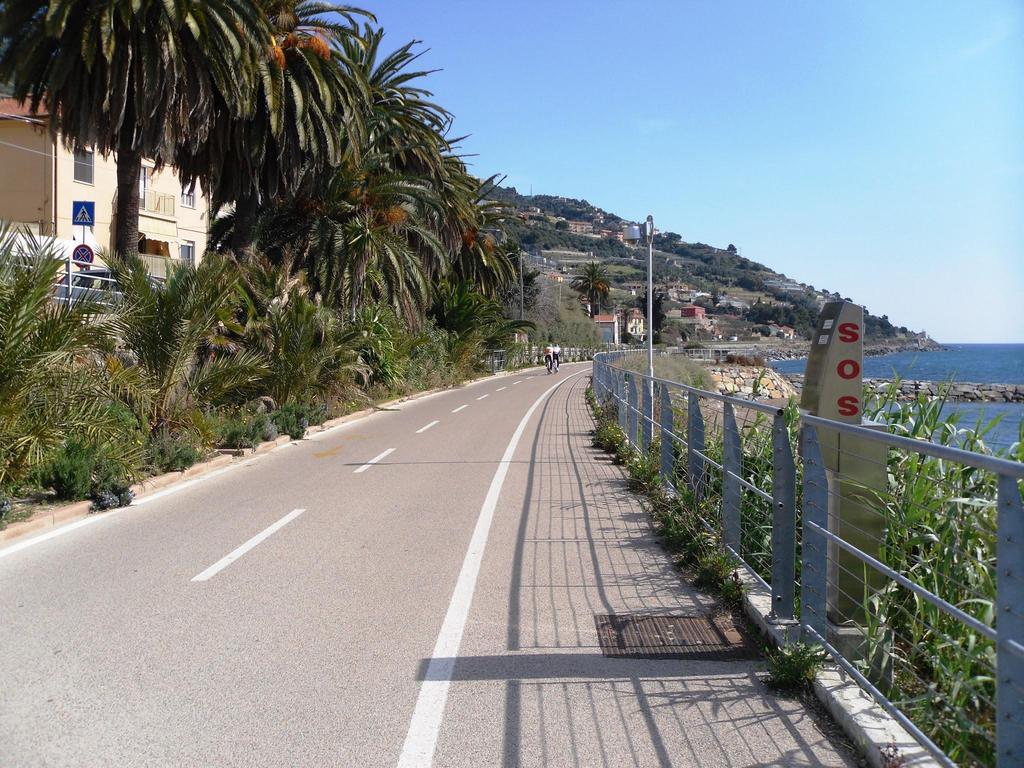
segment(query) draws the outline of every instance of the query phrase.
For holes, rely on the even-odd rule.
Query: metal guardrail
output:
[[[629,443],[640,452],[657,451],[662,481],[723,547],[745,565],[772,594],[771,622],[798,627],[805,641],[818,644],[943,765],[1024,766],[1024,463],[798,413],[796,407],[732,397],[626,369],[630,352],[607,352],[594,355],[593,386],[598,402],[612,406]],[[854,504],[865,527],[882,532],[877,540],[835,512],[839,503]],[[863,485],[864,467],[882,479],[873,486]]]

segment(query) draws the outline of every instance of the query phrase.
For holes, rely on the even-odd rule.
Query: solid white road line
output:
[[[581,375],[581,371],[565,378],[545,391],[528,409],[513,434],[500,461],[479,514],[444,621],[441,628],[420,689],[412,718],[398,763],[398,768],[427,768],[431,765],[453,671],[471,604],[491,524],[503,484],[518,444],[533,413],[550,393],[576,375]]]
[[[439,420],[434,420],[417,430],[416,429],[416,434],[422,433],[439,423]]]
[[[95,514],[72,523],[67,524],[43,534],[0,549],[0,559],[19,551],[64,534],[85,526],[108,518],[118,510],[102,514]]]
[[[451,411],[453,413],[457,413],[462,410],[468,407],[468,404],[464,404],[456,408]]]
[[[389,448],[373,458],[365,464],[354,470],[354,473],[360,473],[364,472],[372,466],[391,454],[396,448]]]
[[[488,398],[488,394],[485,394],[475,399],[479,400],[478,401],[486,398],[487,396]]]
[[[305,510],[301,508],[294,510],[246,542],[193,578],[191,581],[196,582],[207,581],[219,572],[297,517],[302,514]]]

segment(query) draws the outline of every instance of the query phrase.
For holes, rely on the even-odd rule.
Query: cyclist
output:
[[[544,349],[544,361],[547,372],[549,374],[553,373],[556,368],[555,357],[555,345],[549,340]]]
[[[560,363],[561,350],[560,346],[555,342],[552,349],[553,357],[553,361],[554,371],[557,373]]]

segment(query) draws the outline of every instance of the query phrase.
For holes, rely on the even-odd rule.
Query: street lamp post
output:
[[[524,293],[523,270],[523,252],[520,248],[519,255],[519,280],[520,294],[519,319],[521,322],[524,318]]]
[[[647,291],[647,340],[648,374],[650,378],[651,396],[649,402],[653,411],[653,381],[654,373],[653,350],[654,317],[653,312],[653,244],[654,230],[653,215],[648,215],[646,221],[645,234],[648,246]]]
[[[647,283],[647,348],[649,387],[648,410],[647,417],[652,420],[653,427],[654,389],[653,337],[654,329],[653,304],[653,239],[655,233],[653,215],[648,215],[644,225],[631,224],[627,226],[624,235],[625,240],[636,243],[646,240],[648,248]]]

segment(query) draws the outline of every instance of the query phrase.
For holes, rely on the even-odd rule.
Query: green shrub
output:
[[[625,442],[625,435],[621,428],[616,424],[612,422],[601,422],[595,431],[593,442],[595,446],[603,450],[617,454],[620,450]]]
[[[649,495],[661,487],[660,466],[660,443],[655,441],[646,454],[635,452],[631,455],[627,465],[627,469],[629,476],[627,483],[629,488],[635,492]]]
[[[89,496],[93,471],[96,461],[95,450],[76,440],[70,440],[63,445],[41,472],[39,478],[41,485],[52,488],[58,500],[80,500]]]
[[[104,510],[129,505],[134,498],[134,494],[121,468],[103,456],[99,456],[94,467],[89,497],[93,500],[93,509],[98,510]]]
[[[309,407],[299,404],[288,404],[270,414],[270,418],[279,434],[286,434],[294,440],[302,439],[309,425],[307,413]]]
[[[124,465],[110,458],[103,449],[90,446],[75,439],[66,443],[37,475],[39,485],[53,489],[57,499],[70,501],[91,498],[96,509],[106,509],[129,504],[134,496],[130,488],[130,479]]]
[[[733,608],[738,608],[742,606],[745,589],[744,583],[740,577],[738,569],[734,569],[726,580],[719,585],[718,589],[719,595],[726,604]]]
[[[695,582],[696,586],[717,590],[721,589],[722,585],[730,578],[735,568],[735,564],[731,555],[714,546],[703,552],[697,557]]]
[[[272,419],[265,413],[248,414],[244,413],[239,413],[219,416],[214,422],[214,430],[217,445],[224,448],[235,449],[253,449],[262,442],[273,440],[277,438],[279,434],[277,427]]]
[[[183,471],[201,460],[204,454],[197,446],[183,436],[175,436],[165,431],[161,431],[148,440],[146,446],[146,459],[147,467],[155,474],[177,471]]]
[[[794,691],[803,689],[811,684],[826,659],[825,651],[819,646],[799,642],[775,649],[771,648],[766,649],[769,677],[767,681],[769,686],[778,690]]]

